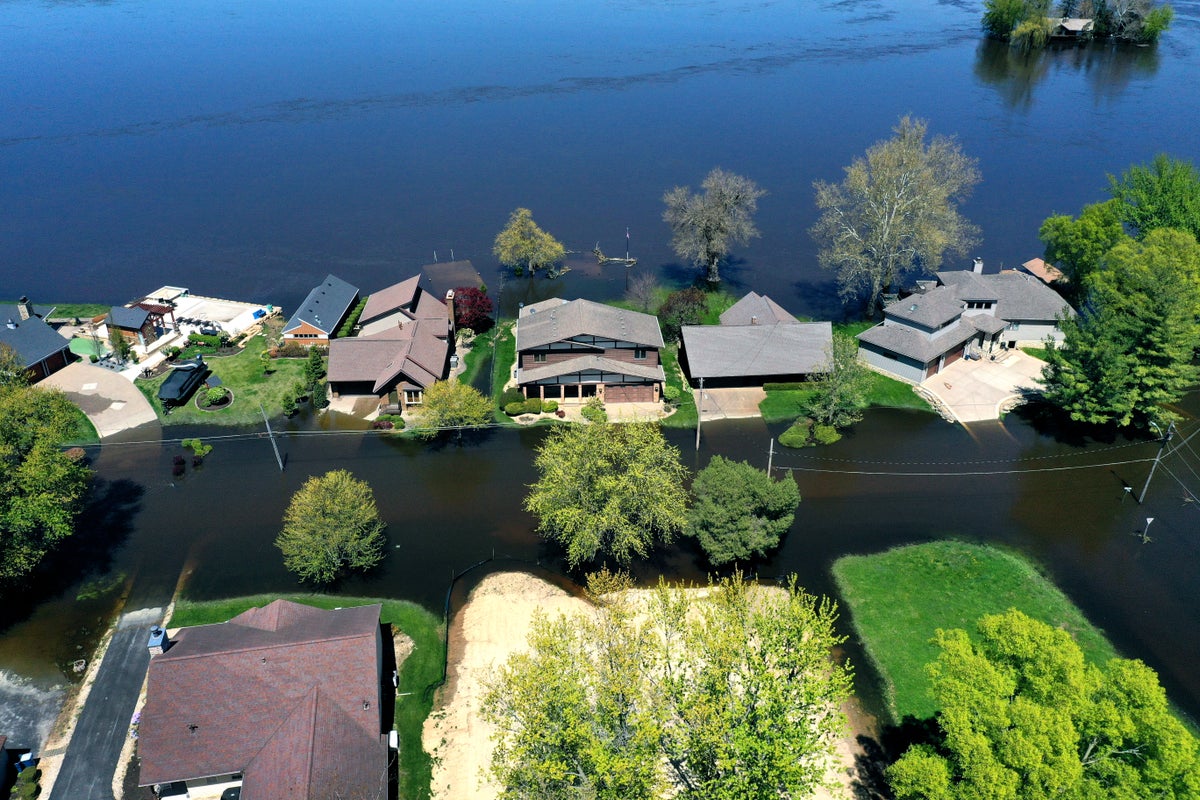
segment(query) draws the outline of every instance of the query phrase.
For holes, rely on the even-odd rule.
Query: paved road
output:
[[[104,657],[71,739],[59,773],[50,795],[50,800],[113,800],[112,781],[124,742],[128,735],[129,725],[149,663],[147,644],[149,627],[162,620],[162,609],[154,608],[127,613],[122,616]]]

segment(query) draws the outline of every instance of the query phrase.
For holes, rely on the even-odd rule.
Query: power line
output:
[[[781,466],[775,468],[777,469],[813,473],[895,477],[967,477],[1072,471],[1152,462],[1153,458],[1146,458],[1123,461],[1067,466],[1026,469],[1000,470],[965,472],[902,472],[851,470],[842,470]]]
[[[1190,497],[1192,502],[1196,504],[1193,507],[1200,511],[1200,498],[1181,480],[1163,463],[1162,467],[1183,489],[1186,494]]]

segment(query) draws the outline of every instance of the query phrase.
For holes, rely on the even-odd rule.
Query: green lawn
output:
[[[100,440],[98,433],[91,421],[81,409],[72,404],[73,414],[75,418],[73,430],[62,444],[70,446],[99,444]]]
[[[915,393],[913,385],[883,375],[875,372],[871,372],[872,384],[868,397],[868,406],[879,407],[904,408],[932,411],[928,403]]]
[[[1041,361],[1046,361],[1046,348],[1042,347],[1020,347],[1019,349],[1026,354]]]
[[[804,414],[808,402],[815,393],[815,389],[805,389],[795,390],[782,390],[768,391],[764,400],[760,402],[759,409],[764,421],[768,423],[791,422]]]
[[[150,380],[137,380],[135,384],[147,398],[164,424],[246,425],[260,423],[262,419],[259,403],[263,405],[269,417],[282,414],[284,396],[292,391],[295,384],[303,382],[305,359],[275,359],[271,361],[273,373],[264,377],[260,353],[267,347],[261,334],[250,339],[242,352],[234,356],[205,358],[211,370],[234,395],[234,402],[226,408],[216,411],[203,411],[195,407],[194,399],[165,415],[157,396],[158,389],[166,379],[166,374]]]
[[[111,306],[102,304],[90,303],[37,303],[38,306],[49,306],[55,309],[50,318],[56,320],[70,320],[77,317],[83,321],[110,312]],[[10,301],[13,305],[16,301]]]
[[[691,429],[697,425],[698,414],[694,396],[689,385],[684,379],[678,363],[678,345],[667,345],[659,352],[666,379],[666,385],[675,387],[679,390],[678,409],[675,413],[661,421],[662,427]]]
[[[515,320],[502,320],[494,331],[495,341],[495,357],[492,363],[493,375],[493,403],[495,420],[501,424],[516,425],[514,421],[504,413],[500,400],[506,382],[510,379],[516,363]]]
[[[457,379],[462,383],[473,385],[479,376],[485,365],[489,363],[492,352],[492,344],[495,333],[495,329],[477,335],[472,342],[470,349],[463,357],[463,370]]]
[[[284,599],[328,609],[382,602],[381,620],[406,633],[414,642],[414,649],[401,666],[395,706],[395,727],[399,735],[399,797],[405,800],[429,797],[432,763],[422,746],[423,725],[432,708],[432,692],[427,690],[441,681],[445,657],[444,630],[440,619],[419,605],[399,600],[318,595],[286,595]],[[212,602],[178,601],[170,623],[171,627],[223,622],[252,607],[262,606],[278,598],[274,595],[259,595]]]
[[[109,350],[106,344],[89,338],[79,337],[74,337],[69,340],[69,348],[72,353],[86,358],[92,355],[100,356]]]
[[[937,629],[961,628],[973,633],[979,617],[1015,607],[1031,617],[1071,632],[1089,660],[1100,665],[1117,655],[1113,647],[1068,599],[1026,559],[994,548],[954,541],[945,541],[897,548],[871,556],[845,556],[833,564],[833,574],[858,636],[882,679],[887,709],[894,723],[909,715],[922,719],[932,716],[937,710],[928,694],[930,685],[924,667],[935,659],[938,651],[929,641]]]

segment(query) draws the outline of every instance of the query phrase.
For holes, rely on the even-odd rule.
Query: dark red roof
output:
[[[168,651],[151,659],[146,700],[140,723],[141,786],[243,772],[242,800],[333,797],[382,798],[386,796],[387,748],[381,731],[379,656],[379,605],[328,611],[280,600],[248,611],[226,623],[181,629]]]

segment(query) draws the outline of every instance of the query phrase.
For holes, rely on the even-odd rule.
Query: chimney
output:
[[[22,296],[18,302],[18,311],[20,320],[24,321],[29,319],[34,313],[32,305],[27,296]]]
[[[975,257],[973,264],[973,272],[976,274],[983,274],[983,259],[979,257]]]
[[[453,335],[455,331],[455,306],[454,301],[455,295],[453,289],[451,289],[446,292],[445,300],[448,310],[448,329],[451,335]]]
[[[750,317],[750,324],[753,325],[757,325],[759,324],[759,320],[758,316],[755,315]]]
[[[148,644],[148,649],[151,657],[162,654],[168,650],[172,644],[165,630],[157,625],[153,625],[150,630],[150,634]]]

